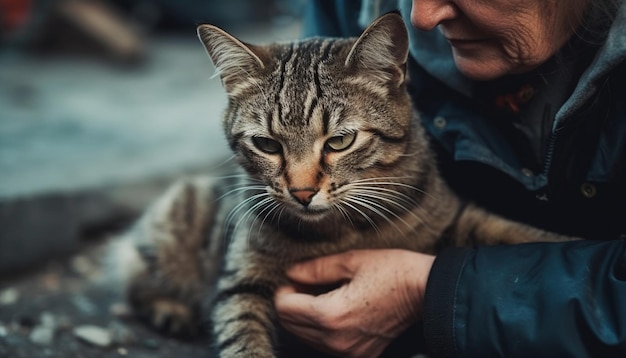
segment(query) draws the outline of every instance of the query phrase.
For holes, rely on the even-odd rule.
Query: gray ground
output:
[[[0,340],[0,357],[30,358],[37,357],[149,357],[206,357],[206,336],[193,339],[181,339],[165,336],[153,330],[128,313],[119,285],[102,270],[99,264],[107,241],[82,250],[79,254],[63,260],[55,260],[41,268],[20,277],[7,279],[0,283]],[[88,332],[81,335],[81,331]]]
[[[150,38],[146,64],[128,68],[82,58],[51,57],[39,58],[0,51],[0,357],[206,357],[203,340],[184,340],[167,337],[151,330],[127,313],[119,286],[101,266],[103,254],[112,234],[129,224],[162,189],[183,173],[216,173],[230,154],[222,135],[220,120],[226,98],[217,78],[210,79],[213,69],[195,35]],[[295,25],[291,27],[248,29],[241,32],[242,39],[253,42],[297,37]]]

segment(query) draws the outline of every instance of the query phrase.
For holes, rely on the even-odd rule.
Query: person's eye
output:
[[[282,145],[278,142],[272,139],[264,137],[253,137],[252,140],[253,144],[260,150],[266,153],[271,154],[276,154],[282,152]]]
[[[350,147],[356,138],[356,133],[349,133],[344,135],[332,137],[326,141],[325,145],[328,150],[333,151],[341,151],[345,150]]]

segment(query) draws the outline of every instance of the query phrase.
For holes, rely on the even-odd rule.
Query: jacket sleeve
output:
[[[424,326],[426,342],[432,357],[626,357],[626,244],[625,240],[603,241],[585,241],[563,243],[539,243],[505,246],[466,248],[450,248],[441,252],[434,263],[427,286],[424,307]]]

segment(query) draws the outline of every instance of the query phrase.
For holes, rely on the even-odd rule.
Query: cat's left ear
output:
[[[392,12],[381,16],[372,23],[362,34],[356,41],[348,55],[345,63],[347,67],[356,67],[369,73],[376,79],[397,86],[403,85],[406,81],[406,66],[409,49],[408,32],[401,16],[398,12]]]
[[[225,31],[213,25],[200,25],[197,29],[198,35],[213,63],[227,93],[231,95],[238,92],[239,89],[251,85],[255,85],[255,81],[259,80],[262,71],[265,67],[264,60],[267,56],[262,47],[250,45],[239,40]]]

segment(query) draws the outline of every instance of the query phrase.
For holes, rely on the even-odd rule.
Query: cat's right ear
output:
[[[409,42],[407,29],[399,12],[391,12],[377,18],[362,34],[356,41],[347,57],[345,64],[349,67],[355,67],[366,71],[371,78],[383,83],[390,83],[398,87],[406,83],[407,77],[406,67],[409,51]]]
[[[266,57],[262,48],[244,43],[216,26],[204,24],[197,27],[198,36],[204,46],[216,69],[216,75],[220,76],[223,85],[226,91],[230,95],[234,95],[238,93],[243,89],[251,85],[255,85],[260,79],[260,73],[266,67],[262,59]]]

